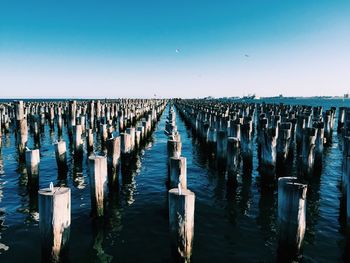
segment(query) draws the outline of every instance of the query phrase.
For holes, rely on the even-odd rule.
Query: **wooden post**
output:
[[[130,134],[126,133],[122,133],[120,134],[121,148],[121,153],[125,155],[126,154],[130,154],[131,152],[131,141]]]
[[[16,120],[19,121],[23,119],[24,119],[25,116],[24,111],[24,105],[23,101],[16,101],[15,104],[15,110]]]
[[[81,154],[82,152],[82,146],[83,144],[81,136],[82,136],[82,129],[81,125],[76,125],[74,126],[73,127],[73,140],[74,150],[76,154]]]
[[[298,253],[301,247],[305,233],[306,223],[306,199],[307,185],[299,183],[297,183],[297,177],[280,177],[278,180],[278,212],[279,234],[279,245],[282,250],[292,255]]]
[[[241,152],[243,159],[243,165],[248,168],[250,168],[252,165],[252,142],[251,144],[252,138],[252,132],[251,125],[248,123],[243,123],[245,124],[241,125],[241,145],[240,143],[241,148]]]
[[[277,128],[269,128],[263,133],[263,137],[261,151],[261,156],[262,166],[263,172],[267,175],[272,175],[275,171],[276,166],[277,150],[277,132]]]
[[[185,189],[174,188],[174,189],[169,190],[169,222],[170,230],[171,246],[173,255],[177,258],[184,262],[190,262],[192,251],[193,240],[194,234],[194,222],[195,200],[195,194],[189,190]]]
[[[117,178],[116,176],[117,174],[117,169],[120,157],[121,152],[120,147],[120,137],[115,137],[117,138],[112,138],[107,140],[107,156],[108,170],[108,174],[109,184],[112,185],[114,184]]]
[[[76,101],[70,101],[69,106],[69,114],[70,118],[69,123],[69,130],[71,130],[74,125],[75,127],[76,123],[76,113],[77,105]]]
[[[65,173],[67,170],[67,166],[66,147],[66,142],[62,140],[63,141],[59,141],[54,144],[55,149],[55,153],[57,165],[59,173]]]
[[[292,124],[288,122],[284,122],[286,123],[280,123],[278,132],[277,145],[277,156],[280,161],[285,162],[288,156],[291,142],[291,134]]]
[[[228,137],[234,137],[238,139],[239,140],[241,140],[241,125],[238,123],[233,122],[235,121],[231,121],[230,124],[230,126],[228,130],[229,130]]]
[[[102,124],[100,125],[101,127],[100,126],[101,130],[100,128],[101,133],[101,138],[102,142],[106,142],[106,141],[108,137],[107,124]]]
[[[19,139],[18,146],[20,157],[21,155],[23,159],[23,157],[25,152],[26,146],[28,139],[28,135],[27,118],[26,120],[25,118],[18,121],[19,127],[19,131],[18,129],[19,135]]]
[[[94,145],[94,137],[93,130],[91,129],[88,130],[87,139],[87,149],[88,153],[94,152],[93,151]]]
[[[324,135],[324,124],[323,122],[319,122],[314,125],[315,130],[316,128],[316,132],[315,149],[315,159],[316,159],[318,163],[317,168],[321,168],[322,166],[322,161],[324,144],[325,140]]]
[[[210,126],[208,130],[207,139],[207,143],[208,141],[209,146],[214,147],[216,143],[217,139],[217,132],[215,128],[211,126]]]
[[[233,173],[236,172],[239,165],[239,152],[240,154],[239,145],[240,142],[239,142],[238,138],[234,137],[228,137],[227,144],[227,170],[229,173]]]
[[[219,130],[217,133],[217,148],[216,146],[217,160],[220,162],[218,163],[224,162],[226,161],[227,145],[227,131],[225,130]]]
[[[339,107],[338,116],[338,124],[337,129],[338,133],[341,133],[342,128],[344,127],[345,119],[345,107]]]
[[[179,157],[181,156],[181,152],[182,146],[181,141],[172,140],[168,140],[167,143],[167,148],[168,156],[169,158],[174,157]]]
[[[71,193],[69,188],[63,187],[55,187],[51,186],[50,188],[45,188],[38,191],[39,195],[39,224],[41,239],[43,262],[60,262],[60,257],[64,255],[67,251],[70,233],[71,215]]]
[[[138,132],[139,130],[140,134],[140,141],[142,142],[144,140],[145,136],[145,130],[143,126],[138,126],[137,129]]]
[[[302,144],[302,170],[304,174],[308,175],[312,174],[314,166],[315,156],[315,152],[316,132],[317,132],[315,128],[305,128],[304,130]]]
[[[131,127],[133,128],[127,128],[126,130],[126,134],[127,132],[130,136],[130,145],[131,151],[133,151],[135,147],[135,128]]]
[[[63,123],[62,116],[62,111],[61,107],[58,107],[57,112],[57,123],[58,133],[61,134],[62,130],[62,121]]]
[[[89,157],[89,166],[90,180],[91,198],[91,202],[92,214],[99,217],[104,215],[104,205],[105,199],[107,195],[107,182],[108,178],[107,167],[107,157],[103,156],[94,155]]]
[[[38,182],[39,169],[40,159],[40,154],[39,149],[32,149],[34,150],[27,149],[25,153],[26,168],[27,170],[29,182],[31,185],[35,184],[35,186]]]
[[[175,188],[179,186],[180,185],[182,189],[187,189],[187,171],[186,158],[184,157],[171,157],[169,160],[170,171],[169,182],[169,187],[171,188]]]

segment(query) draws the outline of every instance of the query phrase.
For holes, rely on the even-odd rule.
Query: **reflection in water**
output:
[[[242,179],[242,183],[238,185],[237,192],[237,196],[238,206],[242,215],[247,215],[250,208],[251,198],[252,197],[251,190],[252,179],[251,174],[251,170],[247,170],[247,172],[243,174]]]
[[[71,159],[72,172],[73,180],[73,184],[76,188],[80,189],[84,189],[86,185],[85,182],[83,174],[83,169],[82,160],[81,156],[75,156],[73,155]]]
[[[235,226],[236,226],[236,221],[238,212],[236,200],[237,196],[237,185],[235,184],[230,184],[230,182],[228,181],[226,189],[227,207],[226,207],[228,215],[228,219],[231,224]]]
[[[259,213],[256,219],[257,223],[260,227],[263,239],[266,245],[271,246],[272,243],[274,243],[276,234],[277,234],[276,227],[276,214],[277,204],[275,198],[275,187],[261,187],[261,193],[259,203]]]
[[[103,219],[104,218],[99,218],[101,219],[95,219],[92,223],[93,242],[92,247],[92,252],[93,258],[92,262],[96,262],[107,263],[112,261],[113,257],[105,252],[104,246],[105,230]]]
[[[113,247],[115,245],[117,237],[118,237],[123,228],[122,223],[122,214],[123,210],[120,206],[119,192],[111,192],[109,193],[108,206],[108,213],[106,219],[106,230],[108,234],[105,238],[109,243],[109,245]]]
[[[134,198],[134,194],[136,190],[136,179],[135,181],[136,172],[140,166],[140,162],[138,160],[140,157],[137,155],[132,154],[128,156],[122,156],[121,172],[122,178],[122,193],[125,198],[126,203],[129,205],[133,204],[135,200]]]
[[[314,176],[308,180],[307,199],[306,198],[307,203],[307,207],[306,216],[307,220],[306,222],[306,226],[305,241],[312,244],[314,243],[316,234],[316,228],[320,215],[319,216],[320,210],[320,178]]]

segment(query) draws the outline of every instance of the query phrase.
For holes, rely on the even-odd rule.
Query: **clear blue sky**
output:
[[[274,1],[252,0],[237,1],[179,0],[149,0],[99,1],[57,0],[34,1],[0,0],[0,97],[152,97],[155,93],[159,97],[239,96],[254,93],[261,96],[283,95],[341,95],[350,90],[350,0],[329,0],[284,0]]]

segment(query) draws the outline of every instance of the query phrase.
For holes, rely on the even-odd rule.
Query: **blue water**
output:
[[[69,256],[70,262],[171,262],[170,243],[168,232],[167,189],[166,185],[167,171],[166,135],[164,134],[165,120],[169,109],[166,109],[146,147],[139,152],[129,167],[121,166],[119,177],[119,187],[109,195],[108,213],[103,220],[96,220],[90,217],[90,194],[87,170],[86,155],[81,165],[74,163],[69,152],[69,172],[66,183],[58,180],[54,152],[52,144],[57,138],[57,133],[51,133],[47,125],[41,140],[40,187],[47,187],[50,182],[67,184],[72,190],[72,218]],[[228,184],[224,174],[217,171],[214,158],[192,133],[177,113],[176,120],[182,141],[182,155],[187,158],[188,188],[196,193],[195,234],[193,253],[193,262],[272,262],[276,260],[277,239],[276,224],[277,192],[275,187],[268,188],[261,184],[255,143],[252,172],[241,170],[236,188]],[[0,160],[3,164],[3,172],[0,176],[0,262],[36,262],[40,262],[40,241],[36,198],[28,194],[26,184],[26,176],[18,162],[14,134],[4,134]],[[335,127],[332,144],[324,149],[323,168],[321,175],[309,181],[307,201],[307,229],[302,253],[304,262],[336,262],[343,261],[346,237],[340,211],[340,199],[342,195],[339,188],[342,169],[341,142]],[[348,100],[305,100],[282,101],[287,103],[323,106],[326,110],[332,106],[350,106]],[[296,162],[294,162],[291,169],[286,171],[286,175],[295,174]],[[65,127],[63,134],[69,144]],[[33,139],[29,140],[29,148],[33,146]]]

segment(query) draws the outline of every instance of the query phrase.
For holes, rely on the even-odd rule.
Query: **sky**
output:
[[[275,96],[281,94],[285,96],[335,96],[350,92],[350,0],[241,0],[126,0],[122,1],[62,0],[0,0],[0,98],[109,98],[130,97],[134,98],[161,97],[178,97],[187,98],[211,96],[218,97],[254,94],[258,96]]]

